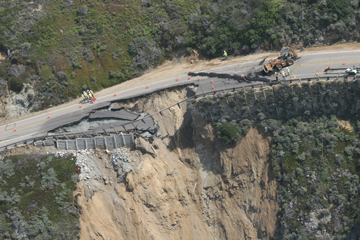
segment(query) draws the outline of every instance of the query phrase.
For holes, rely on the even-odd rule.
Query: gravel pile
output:
[[[79,181],[81,181],[87,186],[90,193],[92,195],[97,191],[103,188],[103,185],[113,185],[114,182],[121,182],[125,181],[126,176],[128,172],[133,171],[135,161],[133,156],[129,149],[125,148],[120,148],[113,151],[109,151],[101,152],[93,150],[76,150],[78,151],[71,150],[60,152],[56,152],[55,155],[57,157],[65,157],[74,156],[76,160],[76,164],[81,168],[81,172],[79,175]]]
[[[120,148],[115,151],[115,152],[111,153],[110,158],[110,163],[107,163],[106,166],[108,168],[112,167],[117,173],[117,182],[119,183],[124,181],[126,176],[128,172],[133,171],[134,163],[134,159],[131,155],[129,149],[125,148]]]

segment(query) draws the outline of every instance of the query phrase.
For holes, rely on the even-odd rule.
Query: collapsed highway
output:
[[[259,87],[264,85],[272,85],[282,83],[275,80],[274,76],[262,76],[258,74],[259,61],[252,61],[212,68],[205,71],[188,73],[176,78],[176,76],[144,85],[124,90],[116,94],[99,97],[95,104],[79,105],[79,103],[69,103],[52,111],[47,111],[26,119],[0,126],[0,149],[26,143],[46,140],[48,138],[77,138],[81,135],[91,136],[103,136],[122,132],[129,133],[134,131],[156,133],[156,124],[148,113],[132,113],[127,111],[119,105],[123,101],[162,90],[177,87],[193,86],[194,94],[184,101],[207,94],[214,94],[220,91],[234,91],[238,89]],[[295,65],[291,66],[291,76],[287,77],[285,81],[317,80],[321,78],[325,80],[333,79],[342,80],[344,75],[340,74],[328,76],[321,71],[330,63],[335,67],[340,67],[345,62],[358,65],[358,51],[335,51],[333,52],[323,52],[307,53],[299,59]]]

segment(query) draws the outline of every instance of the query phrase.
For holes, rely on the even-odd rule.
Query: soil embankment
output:
[[[269,157],[271,137],[257,128],[252,128],[246,136],[235,146],[228,147],[217,141],[212,127],[203,117],[187,107],[187,102],[154,117],[159,126],[159,137],[146,140],[141,138],[137,139],[137,150],[125,153],[115,153],[123,157],[115,157],[114,153],[95,153],[96,157],[85,161],[98,161],[103,168],[99,170],[99,177],[90,182],[86,178],[79,182],[78,188],[74,195],[82,209],[80,218],[81,228],[81,239],[268,239],[273,236],[276,228],[277,200],[277,184],[272,175]],[[152,94],[150,97],[137,99],[123,104],[127,108],[140,112],[144,111],[152,113],[185,98],[187,94],[186,88]]]

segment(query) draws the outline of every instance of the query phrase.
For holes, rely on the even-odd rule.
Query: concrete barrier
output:
[[[73,140],[56,140],[56,147],[60,150],[72,150],[95,149],[104,149],[113,150],[117,148],[124,147],[133,147],[135,143],[133,135],[129,134],[121,134],[117,135],[112,135],[103,137],[87,138],[80,138]],[[38,142],[35,146],[50,146],[49,143],[45,144],[42,140],[42,143]]]

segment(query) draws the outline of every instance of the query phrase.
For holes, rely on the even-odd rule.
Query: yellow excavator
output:
[[[300,45],[292,45],[280,51],[280,55],[278,58],[274,59],[272,59],[262,67],[265,73],[268,73],[274,70],[274,68],[277,68],[279,71],[284,67],[293,65],[295,60],[299,58],[299,57],[295,51],[294,48],[299,49],[302,51],[304,50],[304,47]]]

